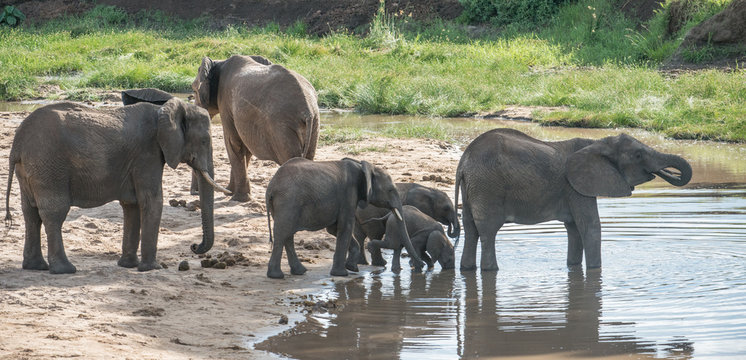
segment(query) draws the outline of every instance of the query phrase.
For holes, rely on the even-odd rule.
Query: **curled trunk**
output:
[[[208,172],[201,172],[203,176],[199,176],[199,192],[201,212],[203,235],[202,243],[198,244],[192,244],[191,249],[194,253],[201,254],[205,253],[212,248],[214,241],[214,193],[212,177],[213,172],[211,168]]]
[[[449,215],[449,222],[448,226],[447,233],[450,238],[458,239],[460,235],[460,225],[456,211],[455,211]]]
[[[675,186],[682,186],[687,184],[691,179],[692,173],[692,169],[689,163],[684,159],[675,155],[664,154],[662,157],[662,162],[664,165],[658,170],[653,173],[657,175],[669,183]],[[672,168],[677,171],[668,170]]]

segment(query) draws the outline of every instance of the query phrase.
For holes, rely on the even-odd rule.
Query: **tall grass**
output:
[[[169,91],[188,91],[203,55],[222,60],[234,54],[260,54],[305,76],[318,91],[320,107],[351,108],[368,113],[450,116],[501,110],[506,104],[556,106],[567,106],[567,111],[539,115],[542,121],[578,126],[635,126],[660,131],[675,137],[746,141],[746,130],[743,126],[746,86],[744,70],[699,72],[670,77],[655,70],[660,46],[629,27],[627,20],[614,16],[602,0],[582,0],[562,8],[549,27],[541,31],[489,33],[473,39],[465,27],[446,22],[416,23],[405,17],[380,16],[366,36],[338,32],[321,38],[305,35],[301,23],[284,29],[274,23],[261,28],[235,26],[222,29],[211,29],[204,20],[175,21],[159,13],[145,12],[132,16],[110,7],[98,7],[83,16],[67,18],[33,27],[0,30],[0,99],[20,99],[35,96],[39,83],[55,84],[71,92],[84,88],[117,89],[154,86]]]

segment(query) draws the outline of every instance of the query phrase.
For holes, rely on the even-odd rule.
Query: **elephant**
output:
[[[219,113],[223,127],[225,143],[231,168],[229,188],[233,193],[232,200],[243,202],[250,201],[250,187],[247,177],[247,166],[252,155],[261,160],[271,160],[281,165],[293,157],[300,157],[313,160],[319,135],[319,113],[315,88],[304,77],[260,56],[243,56],[235,55],[223,61],[213,61],[208,57],[204,57],[192,86],[195,93],[195,104],[208,110],[211,117]]]
[[[476,242],[481,239],[481,259],[480,266],[482,271],[498,271],[495,253],[495,236],[505,222],[528,225],[553,220],[563,221],[568,237],[567,266],[580,265],[585,254],[586,268],[601,268],[601,227],[596,200],[596,196],[619,197],[629,196],[636,186],[654,179],[656,174],[674,186],[685,186],[691,178],[692,170],[688,162],[679,156],[658,152],[627,134],[611,136],[596,140],[579,138],[555,142],[546,142],[535,139],[517,130],[500,128],[483,133],[467,146],[458,164],[455,185],[455,201],[458,206],[459,191],[463,192],[463,224],[465,238],[460,267],[464,271],[476,270]]]
[[[396,220],[390,212],[382,218],[369,219],[362,224],[372,221],[383,221],[385,225],[385,236],[383,240],[371,240],[368,245],[369,251],[380,253],[380,248],[394,249],[392,271],[397,272],[401,271],[400,260],[400,255],[403,244],[402,239],[408,236],[419,257],[432,269],[436,260],[444,270],[455,268],[455,262],[454,247],[448,239],[440,223],[422,212],[416,207],[405,204],[402,208],[402,213],[408,234],[402,234]]]
[[[460,226],[456,209],[447,194],[442,191],[414,183],[395,183],[397,189],[403,205],[411,205],[444,225],[448,225],[448,236],[452,238],[458,238],[460,234]],[[381,240],[385,232],[385,221],[370,221],[370,219],[385,216],[389,210],[372,206],[356,209],[356,221],[353,233],[354,239],[358,242],[360,249],[364,249],[364,242],[366,238]],[[386,262],[378,249],[371,250],[371,265],[385,266]],[[358,264],[368,264],[364,252],[360,251]],[[365,221],[365,225],[360,224]]]
[[[348,276],[348,270],[357,271],[356,256],[347,258],[347,254],[354,225],[354,212],[357,206],[364,206],[368,204],[392,210],[398,220],[396,223],[402,234],[407,234],[405,222],[401,216],[402,206],[398,193],[390,177],[385,171],[366,162],[347,158],[337,161],[316,162],[303,158],[293,158],[281,166],[270,181],[266,190],[266,209],[271,243],[274,230],[274,242],[267,273],[267,277],[280,279],[285,276],[279,267],[284,246],[292,274],[303,275],[307,269],[299,262],[294,246],[294,234],[298,231],[305,230],[314,231],[324,229],[336,236],[336,245],[331,272],[332,276]],[[415,269],[419,271],[422,267],[422,262],[414,251],[410,239],[405,236],[402,242],[413,257]],[[360,252],[358,248],[353,250],[353,254]],[[274,227],[270,222],[274,217]]]
[[[141,102],[147,102],[159,105],[163,105],[174,96],[169,93],[155,88],[145,88],[143,89],[131,89],[122,91],[121,94],[123,105],[129,105]]]
[[[119,266],[145,271],[160,268],[156,260],[158,233],[162,209],[162,178],[164,163],[175,169],[179,163],[185,163],[202,175],[200,196],[203,236],[202,243],[191,245],[194,253],[204,253],[211,248],[214,240],[213,195],[213,171],[210,120],[205,110],[173,98],[161,106],[142,103],[109,110],[100,110],[77,104],[65,102],[45,106],[34,111],[21,123],[16,132],[9,157],[10,171],[6,198],[10,196],[13,172],[17,177],[21,191],[22,209],[25,222],[25,240],[22,269],[47,270],[53,274],[76,273],[76,267],[66,258],[60,230],[71,206],[86,208],[97,207],[114,200],[119,200],[124,212],[122,254],[118,262]],[[47,235],[49,264],[45,261],[41,251],[40,232],[43,223]],[[142,261],[138,260],[137,251],[142,241]],[[12,221],[9,207],[5,219]]]

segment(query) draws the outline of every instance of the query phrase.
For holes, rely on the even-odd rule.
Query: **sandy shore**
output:
[[[279,166],[271,162],[253,160],[249,167],[253,200],[247,203],[232,202],[223,194],[215,194],[215,245],[209,253],[214,258],[227,252],[237,263],[224,269],[201,268],[201,259],[189,250],[190,245],[201,241],[200,214],[182,206],[169,206],[171,200],[191,202],[198,198],[189,194],[190,172],[185,164],[174,170],[166,167],[164,173],[164,206],[159,239],[158,260],[169,268],[142,273],[116,266],[116,262],[121,253],[122,210],[116,201],[94,209],[72,208],[63,227],[63,239],[69,259],[79,271],[72,275],[51,275],[47,272],[21,270],[24,234],[19,188],[15,178],[10,198],[14,227],[2,228],[0,260],[0,359],[84,357],[89,358],[173,359],[182,358],[272,358],[269,353],[253,350],[252,343],[291,326],[303,317],[297,302],[334,281],[346,281],[329,275],[334,238],[325,232],[301,232],[296,235],[297,252],[309,270],[304,276],[291,276],[283,259],[284,280],[271,280],[265,276],[270,250],[264,200],[265,187]],[[369,161],[386,169],[395,181],[416,182],[442,190],[453,196],[453,178],[460,151],[448,144],[433,140],[405,140],[381,138],[364,140],[355,144],[352,155],[350,143],[321,146],[317,152],[317,160],[336,160],[347,156]],[[0,184],[7,184],[9,153],[16,127],[28,113],[0,113]],[[224,146],[221,126],[215,124],[212,129],[217,181],[226,186],[230,170]],[[178,271],[178,263],[189,261],[190,270]],[[288,316],[290,324],[279,324],[282,316]],[[41,242],[46,254],[46,241]]]

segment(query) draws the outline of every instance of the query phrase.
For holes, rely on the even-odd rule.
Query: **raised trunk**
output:
[[[675,186],[682,186],[687,184],[691,180],[692,172],[692,168],[686,160],[676,155],[662,154],[661,162],[663,164],[661,168],[653,173]],[[668,170],[670,168],[678,170],[678,173]]]
[[[199,192],[201,213],[203,233],[202,243],[198,244],[192,244],[191,249],[194,253],[201,254],[205,253],[212,248],[214,240],[214,215],[213,211],[214,207],[214,190],[206,176],[198,176],[199,182]],[[206,173],[212,180],[213,176],[213,170],[211,167]]]

